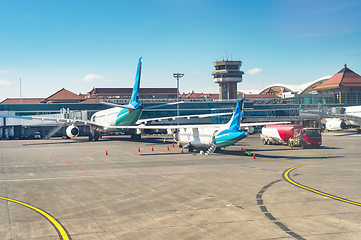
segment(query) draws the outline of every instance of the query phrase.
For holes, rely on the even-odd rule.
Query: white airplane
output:
[[[348,106],[350,107],[334,108],[332,109],[333,111],[326,112],[322,112],[309,110],[303,110],[300,112],[305,113],[312,114],[316,114],[323,117],[322,121],[325,125],[325,129],[328,130],[338,130],[345,129],[349,126],[354,126],[358,127],[357,132],[357,133],[361,133],[361,106]],[[337,113],[337,110],[339,110],[339,113]]]
[[[195,148],[200,149],[207,149],[205,154],[208,155],[214,152],[217,148],[226,147],[232,145],[248,136],[248,132],[247,128],[255,126],[258,126],[274,124],[284,124],[290,122],[271,122],[249,123],[240,123],[243,116],[243,108],[245,99],[244,96],[237,100],[236,108],[231,118],[228,123],[224,124],[198,125],[182,125],[160,126],[139,126],[136,128],[145,129],[167,129],[168,133],[173,134],[173,138],[181,147],[188,148],[189,151],[193,151]],[[135,128],[131,126],[127,128]]]
[[[79,129],[76,125],[86,125],[90,126],[90,130],[89,141],[98,140],[100,135],[99,132],[116,132],[125,129],[124,127],[144,124],[149,124],[153,121],[172,120],[183,118],[190,119],[188,118],[197,117],[202,118],[207,117],[225,115],[229,115],[232,113],[225,113],[194,115],[178,116],[144,119],[139,119],[143,109],[153,108],[182,103],[183,102],[176,102],[163,104],[154,106],[144,107],[143,103],[139,102],[139,93],[141,74],[142,58],[139,58],[135,81],[130,101],[128,105],[121,105],[110,103],[101,103],[114,107],[109,109],[99,111],[93,114],[89,121],[74,119],[44,117],[40,117],[0,116],[1,117],[17,118],[31,120],[54,121],[58,123],[63,123],[63,125],[59,125],[59,127],[55,128],[52,134],[55,134],[64,125],[68,125],[66,132],[67,136],[71,138],[77,137],[79,134]],[[136,131],[130,135],[132,139],[141,139],[141,131],[135,127]]]

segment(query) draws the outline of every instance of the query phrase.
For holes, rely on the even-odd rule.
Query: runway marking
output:
[[[262,197],[263,193],[270,187],[274,184],[278,182],[283,181],[279,179],[279,180],[274,181],[266,185],[260,190],[256,196],[257,204],[258,205],[259,205],[261,210],[268,219],[272,221],[280,228],[285,232],[295,238],[299,240],[305,240],[304,238],[292,231],[285,225],[279,221],[270,213],[269,212],[267,208],[264,204]]]
[[[87,172],[80,169],[76,167],[70,163],[69,163],[55,154],[53,153],[51,153],[51,154],[59,159],[65,163],[66,163],[70,166],[71,166],[75,169],[79,170],[79,171],[91,176],[91,177],[95,177],[92,175],[91,175]]]
[[[56,219],[46,212],[29,204],[16,200],[0,196],[0,199],[7,201],[13,202],[24,206],[29,208],[37,212],[47,219],[54,227],[55,229],[58,233],[61,240],[69,240],[70,238],[66,230]]]
[[[192,170],[177,171],[163,172],[152,172],[136,173],[138,172],[132,173],[121,173],[117,174],[101,175],[92,176],[95,178],[121,177],[134,176],[160,175],[184,174],[202,173],[215,172],[231,172],[235,171],[254,170],[267,170],[265,169],[267,168],[243,167],[245,168],[224,169]],[[5,182],[12,182],[33,181],[53,180],[72,179],[87,178],[91,176],[87,176],[83,175],[83,176],[64,177],[44,178],[38,178],[18,179],[4,180],[0,180],[0,183]],[[284,167],[269,167],[268,169],[284,169]]]
[[[283,178],[290,183],[296,186],[301,188],[312,192],[323,196],[337,200],[343,202],[358,206],[361,206],[361,203],[353,201],[343,198],[326,193],[320,191],[306,186],[302,185],[291,179],[289,175],[293,170],[303,166],[305,166],[305,164],[302,164],[291,168],[287,170],[283,173]]]

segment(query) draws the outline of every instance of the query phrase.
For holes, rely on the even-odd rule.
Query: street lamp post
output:
[[[174,72],[173,77],[177,79],[177,102],[179,102],[179,79],[185,75],[182,73],[175,73]],[[179,116],[179,104],[177,104],[177,116]],[[179,124],[178,120],[177,121]]]

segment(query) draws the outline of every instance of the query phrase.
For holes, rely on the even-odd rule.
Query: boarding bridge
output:
[[[58,123],[55,121],[44,121],[36,119],[32,120],[23,119],[19,118],[10,118],[0,117],[0,139],[8,139],[18,135],[19,137],[24,131],[24,130],[29,128],[36,129],[36,127],[42,128],[46,128],[48,133],[51,130],[47,130],[57,127],[58,125],[62,125],[62,123]],[[42,117],[58,119],[60,118],[84,120],[85,122],[88,118],[88,110],[76,111],[71,111],[68,109],[62,109],[59,114],[35,115],[27,115],[22,117]],[[0,115],[5,116],[15,116],[15,111],[0,111]]]

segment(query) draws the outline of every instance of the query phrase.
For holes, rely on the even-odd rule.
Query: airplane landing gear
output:
[[[141,138],[141,134],[131,134],[131,140],[140,140]]]
[[[97,131],[92,127],[90,128],[89,141],[95,140],[93,141],[98,141],[101,136],[99,132]]]

